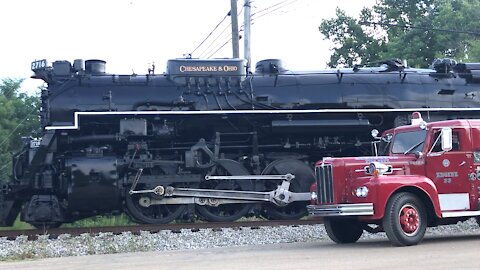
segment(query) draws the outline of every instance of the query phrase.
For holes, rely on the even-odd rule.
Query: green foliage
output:
[[[331,40],[337,45],[330,59],[329,66],[335,66],[339,65],[344,66],[351,66],[355,63],[357,59],[361,59],[367,62],[373,62],[378,60],[378,52],[381,52],[385,50],[385,41],[380,38],[377,39],[374,32],[369,32],[363,31],[362,27],[357,20],[346,15],[344,11],[337,8],[336,13],[337,18],[323,21],[319,28],[321,32],[326,38]],[[362,11],[362,16],[367,17],[371,16],[370,12],[367,8]]]
[[[137,224],[133,222],[124,214],[120,215],[114,216],[96,216],[94,217],[81,220],[75,222],[70,224],[65,224],[61,226],[63,227],[81,228],[88,227],[99,227],[118,226],[133,225]]]
[[[20,221],[20,215],[18,215],[13,225],[14,226],[8,227],[0,227],[0,230],[22,230],[33,229],[35,228],[31,225],[27,223]]]
[[[133,222],[124,214],[114,216],[97,216],[80,220],[69,224],[67,223],[62,225],[62,227],[69,228],[74,228],[97,227],[119,226],[132,225],[137,225]],[[12,227],[0,227],[0,230],[15,230],[30,229],[34,229],[34,227],[27,223],[20,221],[20,216],[18,216],[14,223]]]
[[[32,96],[19,92],[20,86],[23,80],[19,79],[4,79],[0,84],[0,182],[6,181],[11,172],[11,153],[19,150],[22,144],[21,136],[30,136],[34,132],[39,130],[39,122],[38,113],[40,102],[38,95]]]
[[[407,59],[410,66],[419,67],[426,67],[436,58],[453,58],[459,61],[480,62],[480,46],[478,29],[480,29],[480,1],[476,0],[379,0],[375,6],[363,9],[358,19],[347,16],[343,10],[337,10],[336,18],[323,20],[318,30],[328,39],[335,43],[334,51],[330,58],[329,66],[364,64],[395,58]]]

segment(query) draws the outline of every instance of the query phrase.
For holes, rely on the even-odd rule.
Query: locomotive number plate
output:
[[[43,140],[39,139],[32,139],[30,142],[30,148],[36,148],[40,147],[41,141]]]
[[[45,59],[41,60],[37,60],[32,62],[31,65],[31,70],[33,71],[41,69],[45,69],[47,66],[47,60]]]

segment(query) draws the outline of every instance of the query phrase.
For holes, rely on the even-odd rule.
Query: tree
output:
[[[38,96],[32,96],[19,92],[20,86],[23,80],[19,79],[4,79],[0,84],[0,172],[0,182],[6,181],[11,172],[11,153],[19,150],[22,145],[22,136],[30,136],[34,132],[38,131],[40,125],[38,116],[38,112],[40,105],[40,101]]]
[[[347,16],[343,10],[336,8],[336,14],[337,18],[334,19],[324,20],[319,28],[321,33],[328,39],[332,40],[336,45],[333,53],[330,59],[329,66],[351,66],[356,63],[358,59],[362,59],[365,62],[371,62],[378,61],[378,53],[385,51],[385,39],[376,37],[374,31],[365,31],[358,21],[351,17]],[[361,15],[363,18],[367,18],[371,16],[370,9],[363,9]]]
[[[480,27],[480,1],[476,0],[379,0],[377,4],[371,8],[363,8],[358,20],[348,16],[341,10],[337,10],[336,18],[322,21],[319,29],[326,39],[332,40],[335,44],[334,51],[330,58],[329,66],[360,64],[366,64],[388,59],[396,58],[407,59],[410,66],[419,67],[426,67],[436,58],[454,58],[460,61],[467,61],[471,62],[480,60],[480,33],[476,32]]]

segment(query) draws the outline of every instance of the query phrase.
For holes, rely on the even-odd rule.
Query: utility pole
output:
[[[237,4],[237,0],[231,0],[231,9],[230,14],[232,23],[232,40],[233,58],[239,58],[239,32],[238,23]]]
[[[244,5],[244,57],[247,61],[247,65],[246,69],[248,73],[250,71],[251,63],[250,40],[251,42],[251,0],[245,0]]]

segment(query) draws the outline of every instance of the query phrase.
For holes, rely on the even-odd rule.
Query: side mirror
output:
[[[445,152],[452,150],[452,129],[447,127],[446,128],[442,128],[441,135],[441,143],[442,151],[446,151]]]

